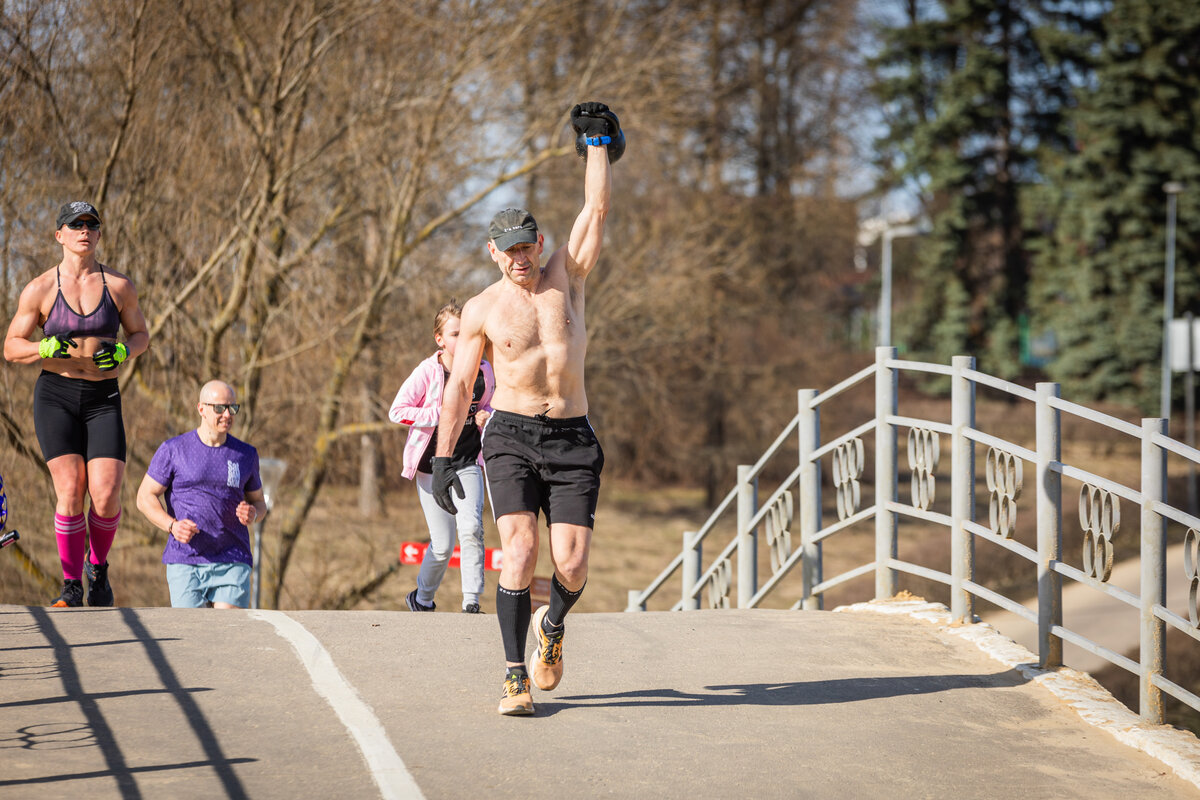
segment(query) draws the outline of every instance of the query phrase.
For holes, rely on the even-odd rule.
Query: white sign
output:
[[[1188,319],[1172,319],[1169,326],[1169,335],[1170,361],[1172,372],[1184,372],[1188,370]],[[1193,371],[1200,371],[1200,318],[1192,318],[1192,337]]]

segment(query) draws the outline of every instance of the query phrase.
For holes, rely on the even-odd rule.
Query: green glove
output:
[[[65,336],[57,335],[44,337],[39,344],[39,354],[41,358],[71,358],[68,348],[77,346],[76,342],[72,339]]]
[[[103,342],[92,356],[93,361],[101,371],[113,370],[128,357],[128,349],[124,343]]]

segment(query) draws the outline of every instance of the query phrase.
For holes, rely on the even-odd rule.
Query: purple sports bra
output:
[[[104,286],[101,300],[98,306],[88,314],[79,314],[70,307],[61,290],[61,277],[56,267],[56,277],[58,281],[58,293],[54,303],[42,327],[45,336],[90,336],[114,339],[118,337],[120,325],[119,311],[108,290],[102,266],[98,265]]]

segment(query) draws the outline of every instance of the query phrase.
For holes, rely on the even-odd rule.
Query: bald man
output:
[[[239,408],[233,386],[215,379],[202,386],[196,408],[200,419],[198,428],[168,440],[157,449],[138,491],[137,506],[150,522],[169,534],[163,557],[173,607],[246,608],[249,601],[252,557],[247,526],[266,515],[266,505],[259,472],[257,449],[228,434]]]

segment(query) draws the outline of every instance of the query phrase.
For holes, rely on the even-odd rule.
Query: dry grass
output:
[[[407,485],[387,496],[388,516],[386,520],[362,520],[356,515],[353,490],[335,489],[325,493],[312,516],[284,592],[285,606],[309,608],[325,607],[395,562],[402,542],[429,540],[414,488]],[[667,489],[649,491],[613,485],[611,481],[602,491],[591,555],[588,586],[575,609],[582,612],[620,611],[625,608],[628,590],[648,584],[681,548],[681,532],[704,517],[703,494],[699,490]],[[355,608],[404,609],[404,597],[415,585],[418,566],[401,566],[375,593],[359,602]],[[440,610],[456,610],[462,606],[458,571],[449,569],[436,598]],[[536,575],[548,577],[553,573],[544,527]],[[483,609],[492,611],[498,573],[487,570]],[[485,547],[500,547],[496,528],[485,509]]]

